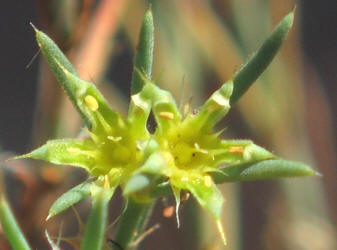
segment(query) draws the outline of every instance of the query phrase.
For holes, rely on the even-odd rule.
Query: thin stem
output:
[[[18,224],[17,223],[15,218],[5,198],[2,195],[0,202],[0,219],[2,227],[3,230],[13,250],[29,250],[31,249],[28,244]]]
[[[93,196],[93,205],[89,217],[81,247],[82,250],[98,250],[102,249],[103,242],[105,234],[106,222],[108,206],[109,201],[111,196],[109,195],[105,195],[102,191],[95,196]]]
[[[115,237],[115,241],[124,249],[129,249],[131,243],[143,232],[146,225],[149,217],[152,211],[153,203],[140,203],[130,198],[127,204],[127,208],[121,217],[119,225]],[[134,246],[132,248],[136,250],[137,246]]]

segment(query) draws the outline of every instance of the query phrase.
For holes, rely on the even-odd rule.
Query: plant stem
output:
[[[118,228],[115,237],[115,241],[124,249],[128,249],[129,244],[133,242],[137,236],[138,236],[143,232],[146,225],[149,217],[151,213],[153,205],[153,202],[147,203],[141,203],[136,201],[131,198],[129,198],[126,211],[122,214],[120,220]],[[133,249],[137,249],[136,245]]]
[[[0,219],[2,227],[3,230],[13,250],[29,250],[31,249],[28,244],[18,224],[17,223],[15,218],[5,198],[2,196],[0,199]]]
[[[104,241],[106,224],[108,205],[111,195],[107,195],[102,192],[93,197],[93,205],[90,213],[81,247],[82,250],[98,250],[102,249],[103,241]]]

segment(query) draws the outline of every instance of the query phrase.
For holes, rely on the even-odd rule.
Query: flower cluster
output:
[[[140,68],[135,67],[134,74],[140,84],[131,97],[128,116],[123,118],[118,112],[111,109],[103,96],[94,85],[79,78],[74,68],[52,40],[44,33],[35,29],[38,43],[53,72],[83,119],[86,126],[87,137],[78,139],[52,140],[32,152],[16,158],[31,158],[43,160],[56,164],[69,165],[85,169],[89,174],[94,177],[94,181],[84,183],[94,197],[96,187],[102,187],[109,190],[111,196],[117,187],[121,187],[126,198],[135,200],[139,202],[151,202],[155,197],[150,193],[161,185],[168,185],[176,200],[176,213],[179,226],[178,213],[181,191],[186,191],[192,194],[199,204],[213,216],[224,241],[225,239],[220,220],[221,211],[224,199],[216,185],[216,176],[224,181],[228,181],[283,177],[289,175],[310,175],[312,171],[303,167],[294,169],[299,172],[290,174],[284,169],[290,166],[284,163],[278,172],[272,167],[265,169],[276,157],[271,153],[248,140],[224,140],[219,137],[222,131],[216,132],[213,127],[229,112],[235,79],[229,80],[210,96],[197,112],[187,112],[183,114],[179,111],[175,101],[170,92],[163,90],[151,80],[150,76]],[[70,198],[65,194],[62,199],[53,206],[49,216],[55,215],[83,198]],[[151,111],[157,124],[153,134],[146,128]],[[265,161],[263,167],[257,164]],[[144,21],[143,26],[149,23]],[[249,166],[254,166],[247,171]]]

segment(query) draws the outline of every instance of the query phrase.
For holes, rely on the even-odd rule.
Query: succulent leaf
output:
[[[91,128],[91,124],[90,120],[82,111],[78,106],[75,94],[70,85],[64,73],[64,69],[75,75],[77,75],[76,71],[70,62],[59,48],[50,37],[44,33],[33,26],[36,34],[36,39],[41,50],[51,70],[58,82],[64,89],[66,93],[69,97],[71,101],[79,113],[85,124],[89,128]]]
[[[218,164],[225,163],[227,164],[240,163],[270,159],[275,158],[275,157],[272,153],[261,147],[256,145],[250,140],[222,140],[219,147],[218,154],[216,157]]]
[[[134,69],[132,77],[131,92],[132,95],[136,94],[144,87],[144,82],[140,75],[138,74],[137,69],[139,69],[147,78],[151,79],[152,73],[153,56],[154,40],[154,32],[153,17],[151,9],[149,9],[144,16],[142,25],[139,37],[139,42],[134,64]]]
[[[117,112],[112,111],[109,105],[100,92],[93,83],[88,82],[81,79],[75,75],[70,72],[61,65],[58,66],[62,69],[71,91],[76,100],[76,105],[81,112],[86,115],[86,116],[90,121],[92,125],[90,131],[97,134],[101,133],[110,134],[121,128],[125,126],[124,121]]]
[[[49,210],[47,220],[74,205],[80,201],[84,199],[89,195],[90,195],[90,189],[91,185],[94,180],[88,180],[74,187],[63,194],[53,203]]]
[[[250,162],[246,162],[239,164],[235,164],[231,165],[221,168],[221,171],[226,174],[213,173],[212,175],[217,183],[229,182],[240,181],[249,181],[262,180],[283,178],[300,177],[305,176],[320,175],[308,166],[304,164],[299,162],[291,161],[280,159],[272,159],[270,160],[254,161]]]
[[[96,153],[96,149],[94,143],[89,139],[79,140],[81,139],[62,139],[58,140],[53,140],[49,141],[44,145],[27,154],[15,157],[14,159],[32,158],[33,159],[48,161],[49,162],[60,165],[69,165],[83,168],[89,171],[90,167],[92,167],[95,161],[93,160],[98,156]]]
[[[291,12],[283,18],[268,38],[264,42],[262,45],[255,53],[235,74],[233,78],[234,86],[233,94],[232,94],[230,102],[232,104],[238,101],[239,99],[248,89],[254,82],[264,71],[271,62],[279,50],[287,35],[292,26],[294,17],[294,12]]]
[[[196,122],[199,123],[203,130],[208,132],[227,114],[230,109],[230,101],[229,101],[233,91],[233,84],[232,79],[222,85],[218,90],[213,93],[209,99],[205,102],[200,111],[195,118]]]

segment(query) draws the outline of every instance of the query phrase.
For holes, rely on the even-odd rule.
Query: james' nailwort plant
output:
[[[287,14],[254,55],[226,82],[206,100],[197,113],[188,111],[181,114],[171,93],[162,89],[152,81],[152,67],[154,40],[154,30],[152,14],[150,10],[145,14],[141,29],[138,49],[135,59],[131,88],[131,95],[128,116],[124,117],[110,107],[95,85],[80,78],[72,65],[52,40],[45,34],[34,27],[38,44],[52,71],[81,116],[85,125],[86,138],[52,140],[30,153],[15,158],[30,158],[44,160],[55,164],[68,165],[85,169],[90,176],[88,180],[71,189],[54,202],[49,211],[48,220],[88,196],[92,197],[92,206],[82,241],[82,249],[101,249],[106,242],[105,237],[108,203],[117,187],[121,187],[125,201],[125,210],[121,215],[114,239],[115,244],[124,249],[137,248],[137,237],[144,232],[147,220],[156,199],[173,194],[176,201],[176,218],[179,227],[179,206],[182,192],[189,192],[203,208],[212,215],[225,246],[226,238],[220,218],[224,199],[216,185],[227,182],[282,178],[287,177],[309,176],[315,174],[312,169],[301,163],[284,160],[249,140],[221,139],[221,131],[216,131],[214,127],[222,119],[269,64],[279,49],[292,25],[293,13]],[[151,133],[147,128],[148,119],[152,111],[156,122],[155,132]],[[4,227],[7,237],[11,239],[11,235],[7,233]]]

